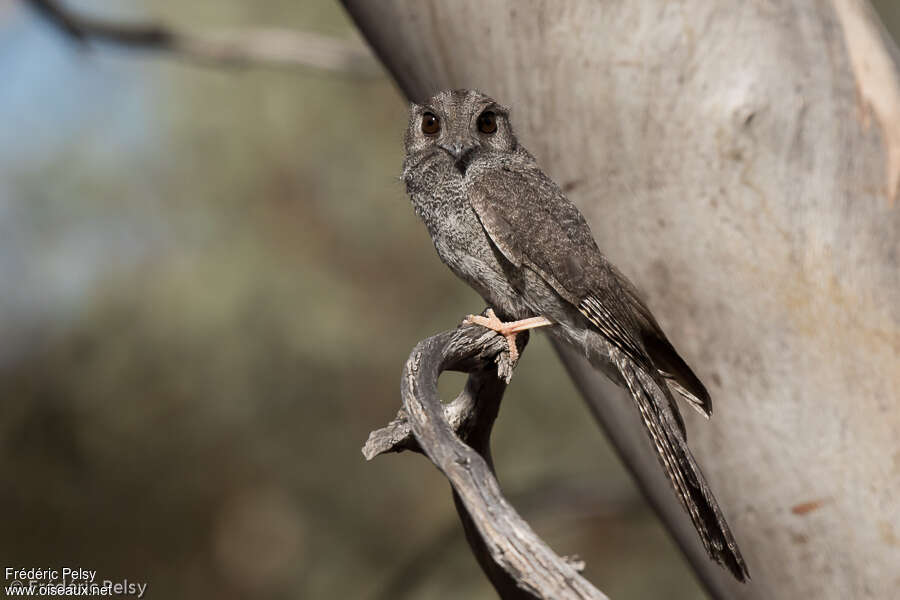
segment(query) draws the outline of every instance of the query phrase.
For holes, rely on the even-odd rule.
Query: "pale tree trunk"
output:
[[[587,215],[601,248],[643,291],[660,322],[712,393],[715,411],[710,423],[688,413],[689,439],[733,527],[754,579],[742,586],[706,557],[665,479],[625,395],[564,350],[562,356],[614,442],[712,594],[721,598],[890,598],[900,591],[900,195],[900,87],[895,48],[868,5],[863,0],[644,1],[488,2],[481,0],[344,0],[349,11],[405,92],[419,100],[442,88],[477,87],[510,106],[521,139]]]

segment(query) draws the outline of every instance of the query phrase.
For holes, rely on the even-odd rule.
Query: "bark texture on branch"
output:
[[[404,367],[401,385],[403,411],[388,426],[371,434],[362,452],[369,459],[381,453],[406,449],[423,453],[446,475],[453,489],[454,501],[471,548],[482,568],[503,600],[605,600],[605,596],[578,573],[580,566],[558,556],[537,536],[504,497],[494,474],[490,452],[490,434],[512,369],[504,338],[479,326],[465,325],[424,340],[415,347]],[[465,389],[455,401],[446,407],[441,403],[437,389],[438,377],[443,370],[456,370],[470,373]],[[519,334],[520,350],[527,341],[527,335]]]
[[[586,214],[601,247],[643,290],[655,315],[712,393],[715,410],[709,423],[687,414],[690,442],[728,516],[755,579],[741,586],[704,555],[687,518],[674,498],[625,395],[565,348],[560,353],[598,418],[709,590],[718,598],[887,598],[900,589],[900,302],[900,162],[900,93],[896,51],[868,4],[859,0],[738,1],[530,2],[407,0],[344,0],[345,6],[409,98],[422,99],[443,88],[476,87],[509,105],[521,139]]]

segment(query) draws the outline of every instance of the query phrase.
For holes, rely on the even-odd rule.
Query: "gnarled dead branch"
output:
[[[447,477],[453,489],[454,500],[469,543],[480,565],[503,599],[602,599],[606,597],[578,573],[581,566],[557,555],[530,528],[503,496],[493,471],[489,445],[490,435],[512,369],[504,338],[477,326],[464,325],[423,340],[414,348],[404,368],[401,385],[403,409],[388,426],[372,433],[362,451],[368,460],[384,452],[410,450],[425,454]],[[437,393],[438,377],[445,369],[470,373],[465,388],[453,402],[444,407]],[[520,349],[527,341],[527,336],[519,335]]]

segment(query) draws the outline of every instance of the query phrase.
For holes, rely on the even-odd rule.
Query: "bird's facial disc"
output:
[[[485,95],[469,90],[454,90],[439,93],[421,105],[415,104],[411,106],[409,124],[406,137],[406,147],[408,159],[417,154],[441,152],[443,160],[451,161],[461,174],[465,174],[469,165],[480,157],[493,152],[509,152],[515,148],[516,142],[508,120],[508,111]]]

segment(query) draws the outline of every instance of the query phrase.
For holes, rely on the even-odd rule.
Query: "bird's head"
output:
[[[410,107],[410,117],[405,139],[406,160],[407,168],[428,159],[450,162],[462,175],[473,162],[484,156],[495,153],[508,153],[516,148],[517,142],[508,118],[508,110],[489,97],[475,90],[446,90],[433,96],[421,104],[412,103]]]

